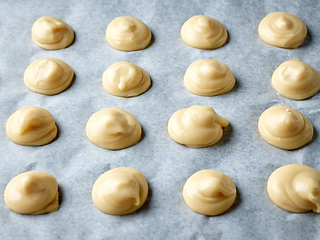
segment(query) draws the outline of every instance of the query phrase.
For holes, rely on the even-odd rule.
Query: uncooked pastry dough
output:
[[[205,59],[196,61],[189,66],[185,74],[184,79],[184,83],[187,89],[192,93],[197,95],[208,96],[212,96],[226,93],[232,89],[235,83],[235,79],[231,71],[227,65],[216,60],[210,59]]]
[[[304,115],[297,111],[289,107],[283,106],[275,106],[270,108],[263,112],[259,119],[258,126],[261,136],[270,144],[274,146],[279,148],[288,150],[295,149],[299,148],[305,145],[312,140],[313,134],[313,127],[311,123]]]
[[[99,111],[92,115],[88,121],[86,128],[87,135],[91,142],[100,147],[112,150],[116,150],[126,148],[131,146],[135,144],[140,140],[142,131],[141,126],[137,119],[132,115],[128,112],[122,109],[116,108],[107,108]]]
[[[281,208],[288,211],[298,213],[312,211],[320,213],[320,173],[316,170],[308,166],[303,165],[299,164],[291,164],[279,168],[273,172],[269,178],[267,186],[269,196],[274,203]]]
[[[73,79],[74,73],[70,66],[61,60],[53,58],[43,58],[33,62],[33,63],[29,65],[24,74],[24,82],[27,87],[32,91],[38,93],[48,95],[52,95],[57,94],[65,90],[69,86]]]
[[[312,96],[317,93],[320,88],[320,76],[319,72],[310,66],[306,63],[302,61],[296,60],[290,60],[281,64],[274,72],[272,76],[272,83],[275,90],[285,97],[291,99],[296,100],[300,100],[305,99]]]
[[[262,19],[259,25],[258,32],[262,40],[268,44],[278,47],[285,48],[296,48],[300,46],[304,40],[307,33],[307,28],[305,24],[297,17],[289,13],[283,12],[273,12],[268,15]]]
[[[213,170],[201,170],[192,175],[186,182],[183,189],[183,197],[189,208],[196,212],[204,215],[208,215],[213,216],[222,214],[230,208],[234,202],[236,197],[236,188],[234,183],[232,179],[228,176],[221,172]]]
[[[126,16],[124,17],[118,17],[111,21],[108,26],[106,32],[106,39],[109,44],[114,48],[118,50],[125,51],[134,51],[144,49],[149,45],[151,38],[151,32],[148,26],[138,19],[131,17]]]
[[[147,72],[142,68],[132,63],[128,62],[118,62],[113,64],[104,72],[102,81],[104,87],[106,91],[113,95],[123,97],[131,97],[139,95],[147,91],[150,86],[151,82],[150,78]]]
[[[144,175],[140,172],[132,168],[126,167],[120,167],[108,171],[103,174],[98,178],[94,184],[92,191],[92,199],[95,205],[103,212],[108,214],[117,215],[124,215],[132,213],[138,210],[145,202],[147,198],[148,192],[148,185]]]
[[[29,171],[18,175],[11,180],[8,184],[5,190],[4,197],[5,202],[8,207],[13,211],[20,214],[30,214],[35,215],[58,211],[59,207],[58,186],[56,179],[48,173],[40,171]]]
[[[188,45],[195,48],[206,49],[213,49],[221,47],[226,41],[228,37],[228,34],[224,26],[217,20],[213,18],[203,15],[196,15],[187,20],[183,25],[181,29],[181,35],[184,42]]]
[[[22,108],[21,108],[12,114],[9,118],[6,125],[6,131],[9,138],[14,142],[21,145],[28,145],[37,146],[44,145],[49,143],[56,137],[57,133],[57,129],[54,118],[51,113],[44,109],[40,107],[32,106],[27,106]]]
[[[32,28],[32,38],[34,43],[40,47],[48,50],[52,50],[63,49],[69,46],[73,42],[74,38],[74,32],[72,28],[66,23],[57,18],[53,17],[44,16],[35,21]]]
[[[220,140],[223,134],[222,128],[227,127],[229,123],[227,118],[219,116],[211,107],[207,106],[198,106],[196,105],[191,107],[180,110],[174,113],[170,119],[168,125],[168,130],[170,135],[173,140],[179,143],[187,146],[196,148],[207,147],[213,145]]]

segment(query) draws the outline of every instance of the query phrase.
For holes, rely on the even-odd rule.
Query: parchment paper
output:
[[[304,101],[292,101],[278,95],[271,85],[271,74],[284,61],[295,59],[304,61],[320,71],[320,2],[315,0],[278,1],[274,0],[256,1],[223,0],[181,1],[155,0],[113,1],[71,1],[1,0],[0,5],[0,170],[0,239],[256,239],[319,239],[320,215],[314,213],[296,214],[287,212],[279,208],[269,199],[266,189],[267,178],[278,167],[292,163],[302,163],[319,170],[320,93]],[[124,166],[131,167],[143,172],[149,184],[149,196],[144,206],[136,213],[125,216],[113,216],[102,213],[96,208],[91,199],[92,186],[96,179],[107,170]],[[4,203],[3,194],[7,183],[16,175],[31,170],[45,171],[56,177],[59,185],[61,200],[60,211],[38,216],[20,215],[10,211]],[[214,146],[202,149],[189,148],[175,143],[167,133],[167,123],[173,112],[194,105],[211,105],[217,113],[228,118],[230,126],[225,129],[223,138]],[[237,188],[238,194],[234,206],[222,216],[209,217],[194,213],[186,205],[182,196],[182,189],[185,182],[193,173],[203,169],[213,169],[223,172],[232,178]],[[303,113],[313,124],[315,133],[312,142],[299,150],[287,151],[275,148],[264,141],[258,131],[257,122],[262,112],[273,105],[287,105]],[[111,151],[94,146],[86,136],[85,127],[90,115],[106,107],[118,107],[130,112],[139,120],[143,128],[144,137],[137,145],[123,150]],[[50,144],[39,147],[20,146],[10,141],[5,132],[6,121],[13,112],[27,105],[40,106],[50,111],[55,118],[59,131],[59,138]],[[228,65],[236,78],[236,87],[225,95],[211,97],[196,96],[188,92],[183,83],[183,76],[188,66],[195,61],[206,58],[216,59]],[[66,92],[53,96],[45,96],[29,91],[23,82],[23,74],[29,64],[42,57],[60,58],[72,67],[76,76],[74,83]],[[308,26],[308,34],[301,47],[292,50],[282,49],[268,45],[259,38],[257,31],[260,20],[268,14],[277,11],[289,12],[299,17]],[[102,88],[102,75],[106,68],[117,61],[128,61],[143,67],[149,74],[152,80],[152,88],[141,96],[128,99],[112,96]],[[121,52],[110,47],[105,39],[105,30],[110,21],[119,16],[133,16],[145,22],[151,29],[154,39],[153,44],[145,50],[133,52]],[[191,17],[200,13],[221,20],[231,37],[226,45],[216,50],[199,50],[187,46],[180,37],[180,29],[184,22]],[[68,23],[75,30],[76,40],[71,46],[63,50],[49,51],[37,47],[31,40],[31,26],[40,16],[54,16]]]

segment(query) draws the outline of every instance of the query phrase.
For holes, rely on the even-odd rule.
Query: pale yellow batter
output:
[[[34,43],[40,47],[48,50],[52,50],[63,49],[69,46],[73,42],[74,38],[74,32],[72,28],[66,23],[57,18],[53,17],[44,16],[35,21],[32,28],[32,38]]]
[[[272,76],[272,83],[274,88],[278,92],[283,96],[290,99],[296,100],[300,100],[305,99],[312,96],[317,93],[320,88],[320,76],[319,72],[310,66],[306,63],[302,61],[296,60],[290,60],[281,64],[274,72]]]
[[[86,130],[87,135],[91,142],[100,147],[105,149],[116,150],[126,148],[132,146],[140,141],[142,132],[140,124],[136,118],[128,112],[122,109],[116,108],[107,108],[101,110],[97,112],[91,116],[87,123]]]
[[[130,97],[137,96],[147,91],[151,84],[150,78],[147,72],[142,68],[132,63],[128,62],[118,62],[113,64],[104,72],[102,80],[103,85],[106,91],[113,95],[123,97]]]
[[[213,145],[218,142],[221,138],[223,134],[222,128],[227,127],[229,123],[227,118],[219,116],[211,107],[207,106],[198,106],[196,105],[189,108],[183,109],[178,111],[173,114],[169,121],[168,126],[168,131],[172,139],[178,143],[183,144],[189,147],[199,148],[206,147]]]
[[[313,127],[311,123],[304,115],[297,111],[289,107],[283,106],[275,106],[270,108],[263,112],[259,119],[258,126],[261,136],[270,144],[274,146],[279,148],[288,150],[295,149],[299,148],[305,145],[312,140],[313,134]]]
[[[24,82],[27,87],[32,91],[38,93],[48,95],[52,95],[57,94],[65,90],[71,83],[74,77],[74,73],[70,66],[61,60],[53,58],[43,58],[36,61],[29,65],[24,74]]]
[[[4,195],[4,199],[7,206],[13,211],[20,214],[30,214],[35,215],[58,211],[59,207],[58,186],[56,179],[48,173],[40,171],[29,171],[18,175],[11,180],[6,187]]]
[[[203,15],[196,15],[187,20],[183,25],[181,29],[181,36],[184,42],[188,45],[195,48],[206,49],[213,49],[218,48],[225,44],[228,37],[228,34],[224,26],[217,20],[213,18]]]
[[[279,168],[273,172],[269,178],[267,186],[269,196],[274,203],[281,208],[288,211],[296,213],[301,213],[311,211],[318,213],[320,213],[320,173],[316,170],[308,166],[303,165],[299,164],[291,164]]]
[[[44,109],[40,107],[32,106],[28,106],[19,109],[11,115],[7,122],[6,127],[6,131],[9,138],[14,142],[21,145],[28,145],[37,146],[44,145],[49,143],[56,137],[57,133],[57,129],[54,118],[51,113]]]
[[[208,96],[213,96],[226,93],[232,89],[235,83],[235,79],[231,71],[227,65],[216,60],[210,59],[205,59],[196,61],[189,66],[185,74],[184,79],[184,83],[187,89],[192,93],[197,95]]]
[[[151,32],[148,26],[138,19],[133,17],[123,16],[125,17],[118,17],[111,21],[108,26],[106,32],[106,39],[109,44],[114,48],[118,50],[125,51],[134,51],[144,49],[148,46],[151,40]]]
[[[228,176],[221,172],[213,170],[203,170],[197,172],[190,177],[186,182],[183,189],[183,196],[185,201],[191,210],[200,214],[213,216],[222,214],[230,208],[234,202],[236,197],[236,188],[234,183],[232,179]]]
[[[147,198],[148,192],[148,185],[144,175],[140,172],[132,168],[126,167],[120,167],[108,171],[103,174],[98,178],[94,184],[92,191],[92,199],[97,208],[103,212],[108,214],[117,215],[124,215],[132,213],[138,210],[145,202]]]
[[[262,40],[268,44],[278,47],[285,48],[296,48],[300,46],[304,40],[307,33],[307,28],[305,24],[297,17],[289,13],[283,12],[273,12],[268,15],[262,19],[259,25],[258,32]]]

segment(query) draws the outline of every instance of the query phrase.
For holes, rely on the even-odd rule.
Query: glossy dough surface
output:
[[[270,144],[274,146],[279,148],[288,150],[295,149],[299,148],[305,145],[312,140],[313,134],[313,127],[311,123],[304,115],[297,111],[289,107],[283,106],[275,106],[270,108],[263,112],[259,119],[258,126],[261,136]]]
[[[289,13],[283,12],[273,12],[268,15],[264,18],[261,21],[258,28],[258,33],[262,40],[268,44],[278,47],[285,48],[296,48],[300,46],[304,40],[307,33],[307,28],[305,24],[297,17]]]
[[[57,133],[57,128],[55,124],[55,120],[51,113],[44,109],[40,107],[32,106],[28,106],[20,109],[13,113],[9,118],[6,124],[6,131],[9,138],[14,142],[21,145],[30,145],[35,146],[44,145],[49,143],[56,137]]]
[[[269,178],[267,186],[269,196],[274,203],[281,208],[288,211],[297,213],[301,213],[311,211],[315,212],[320,213],[320,173],[316,170],[308,166],[303,165],[299,164],[291,164],[279,168],[272,173]]]
[[[151,40],[151,32],[148,26],[138,19],[131,17],[126,16],[122,17],[118,17],[111,21],[108,26],[106,32],[106,39],[109,44],[114,48],[118,50],[125,51],[134,51],[144,49],[148,46]]]
[[[177,142],[185,145],[189,147],[199,148],[203,147],[207,147],[213,145],[220,140],[223,134],[222,128],[227,127],[229,123],[227,118],[219,116],[211,107],[207,106],[198,106],[196,105],[189,108],[183,109],[178,111],[173,114],[169,121],[168,126],[168,131],[172,139]]]
[[[151,84],[150,78],[147,72],[142,68],[136,65],[129,62],[118,62],[113,64],[104,72],[102,81],[104,87],[106,91],[113,95],[123,97],[130,97],[137,96],[147,91]]]
[[[213,18],[203,15],[196,15],[187,20],[183,25],[181,29],[181,36],[184,42],[188,45],[195,48],[206,49],[213,49],[218,48],[225,44],[228,37],[228,34],[224,26],[217,20]]]
[[[319,91],[320,87],[320,76],[319,72],[310,66],[306,63],[302,61],[296,60],[290,60],[281,64],[274,72],[272,76],[272,83],[274,88],[278,92],[283,96],[290,99],[296,100],[300,100],[305,99],[312,96]]]
[[[32,91],[38,93],[48,95],[52,95],[57,94],[65,90],[71,83],[74,77],[74,73],[70,66],[61,60],[53,58],[43,58],[33,62],[33,63],[29,65],[24,74],[24,82],[27,87]]]
[[[73,42],[74,38],[74,32],[72,28],[66,23],[57,18],[53,17],[44,16],[35,21],[32,28],[32,38],[34,43],[38,46],[45,49],[50,50],[54,50],[63,49],[69,46]]]
[[[236,188],[234,183],[232,179],[228,176],[221,172],[213,170],[201,170],[192,175],[186,182],[183,189],[183,197],[189,208],[198,213],[205,215],[210,215],[210,216],[222,214],[230,208],[234,202],[236,197]]]
[[[132,213],[138,210],[143,205],[147,198],[148,192],[148,185],[144,175],[140,172],[132,168],[126,167],[120,167],[108,171],[103,174],[98,178],[94,184],[92,191],[92,199],[95,205],[103,212],[114,215],[124,215]]]
[[[48,173],[40,171],[31,171],[29,172],[25,172],[13,178],[8,184],[5,190],[4,197],[6,205],[13,211],[20,214],[31,214],[35,215],[47,213],[57,211],[59,208],[58,185],[56,180],[53,176]]]
[[[189,66],[185,74],[184,79],[184,83],[187,89],[192,93],[197,95],[208,96],[212,96],[226,93],[232,89],[235,83],[235,79],[229,67],[223,63],[216,60],[210,59],[205,59],[196,61]]]
[[[100,110],[91,116],[87,123],[86,130],[87,135],[91,142],[100,147],[112,150],[116,150],[126,148],[131,146],[137,143],[141,138],[141,132],[142,134],[141,126],[137,119],[132,115],[128,112],[122,109],[116,108],[108,108]]]

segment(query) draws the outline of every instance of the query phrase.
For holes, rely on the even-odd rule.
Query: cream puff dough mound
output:
[[[183,189],[183,196],[186,203],[192,211],[205,215],[214,216],[219,215],[227,211],[233,204],[235,200],[236,196],[236,188],[234,183],[232,179],[228,176],[221,172],[213,170],[201,170],[192,175],[186,182]]]
[[[216,60],[210,59],[204,59],[196,61],[189,66],[185,74],[184,79],[184,83],[187,89],[192,93],[197,95],[208,96],[213,96],[223,94],[228,92],[232,89],[235,84],[235,79],[231,71],[227,65]]]
[[[57,127],[55,124],[55,120],[51,113],[44,109],[40,107],[32,106],[27,106],[18,110],[11,115],[8,120],[6,124],[6,131],[9,138],[14,142],[21,145],[26,145],[37,146],[44,145],[49,143],[56,137],[57,133]]]
[[[259,119],[258,126],[261,136],[270,144],[281,149],[290,150],[299,148],[305,145],[312,140],[313,134],[313,127],[311,123],[304,115],[297,111],[289,107],[283,106],[275,106],[270,108],[263,112]]]
[[[94,184],[92,191],[92,199],[97,208],[103,212],[108,214],[115,215],[123,215],[130,214],[138,210],[145,202],[147,198],[148,192],[148,185],[144,175],[140,172],[132,168],[126,167],[120,167],[108,171],[103,174],[98,178]]]
[[[305,24],[297,17],[289,13],[281,12],[275,12],[271,13],[261,20],[258,28],[258,32],[261,39],[265,42],[270,45],[283,48],[296,48],[300,46],[304,40],[304,39],[307,34],[307,28]]]
[[[281,208],[290,212],[299,213],[313,211],[320,214],[320,173],[316,170],[308,166],[300,164],[291,164],[279,168],[272,173],[268,181],[267,188],[269,196],[274,203]]]
[[[191,107],[180,110],[174,113],[170,119],[168,125],[168,131],[172,139],[178,143],[185,145],[189,147],[199,148],[206,147],[213,145],[218,142],[221,138],[223,134],[222,128],[228,127],[229,123],[227,118],[219,116],[211,107],[207,106],[198,106],[196,105]]]
[[[48,213],[58,211],[59,207],[58,186],[56,179],[48,173],[40,171],[29,171],[16,176],[9,182],[5,189],[4,198],[5,202],[9,209],[17,213],[22,214],[29,214],[36,215]]]
[[[218,48],[225,44],[228,37],[228,34],[224,26],[217,20],[213,18],[203,15],[196,15],[187,20],[183,25],[181,29],[181,36],[184,42],[188,45],[195,48],[206,49],[213,49]]]
[[[123,16],[125,17],[118,17],[111,21],[108,26],[106,32],[106,39],[109,44],[114,48],[118,50],[125,51],[133,51],[145,49],[149,44],[151,40],[151,32],[148,26],[138,19],[133,17]]]
[[[137,119],[132,115],[128,112],[122,109],[116,108],[107,108],[101,110],[97,112],[91,116],[87,123],[86,129],[86,133],[91,142],[100,147],[111,150],[117,150],[129,147],[139,142],[141,138],[141,132],[142,134],[141,126]]]
[[[113,95],[123,97],[132,97],[137,96],[143,93],[148,90],[151,84],[150,78],[147,72],[142,68],[136,65],[129,62],[118,62],[113,64],[104,72],[102,82],[104,87],[106,91]]]
[[[24,82],[27,87],[32,91],[38,93],[48,95],[52,95],[57,94],[65,90],[71,83],[74,77],[74,73],[70,66],[61,60],[53,58],[43,58],[36,61],[29,65],[24,74]]]
[[[38,46],[45,49],[50,50],[54,50],[63,49],[69,46],[73,42],[74,38],[74,32],[72,28],[66,23],[57,18],[53,17],[44,16],[35,21],[32,28],[32,38],[34,43]]]
[[[287,98],[295,100],[300,100],[305,99],[312,96],[319,91],[320,87],[320,76],[319,72],[310,66],[306,63],[302,61],[296,60],[290,60],[281,64],[274,72],[272,76],[272,83],[274,88],[278,93]]]

